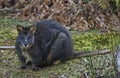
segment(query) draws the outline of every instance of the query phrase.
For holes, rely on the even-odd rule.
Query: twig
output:
[[[21,11],[15,9],[3,8],[5,9],[0,9],[0,12],[5,13],[17,13]]]
[[[15,46],[0,46],[0,50],[4,50],[11,49],[15,49]]]

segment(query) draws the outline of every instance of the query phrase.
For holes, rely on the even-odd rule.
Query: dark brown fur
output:
[[[21,68],[25,68],[27,64],[26,62],[26,58],[27,60],[27,62],[31,62],[33,70],[38,70],[39,67],[43,67],[51,65],[56,61],[63,61],[67,59],[68,58],[72,58],[77,55],[73,52],[73,49],[71,37],[69,33],[66,28],[65,28],[58,23],[54,21],[48,20],[45,20],[38,22],[29,27],[17,26],[18,34],[16,41],[16,52],[22,64]],[[29,55],[24,55],[24,53],[25,52]],[[30,58],[30,60],[28,60],[29,56]]]

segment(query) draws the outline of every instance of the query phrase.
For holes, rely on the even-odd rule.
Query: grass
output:
[[[39,71],[35,72],[31,71],[31,68],[29,67],[25,70],[21,70],[19,69],[20,65],[20,63],[18,59],[16,53],[15,55],[14,50],[0,50],[0,78],[87,78],[116,78],[115,64],[114,59],[114,52],[113,52],[109,54],[92,56],[90,57],[82,57],[78,59],[71,60],[64,63],[62,63],[56,64],[50,67],[44,68]],[[108,49],[115,50],[115,46],[120,43],[120,38],[119,40],[120,33],[111,32],[107,33],[101,33],[96,31],[92,32],[80,32],[72,31],[72,38],[73,40],[74,50],[78,51],[83,50],[81,51],[88,50],[93,50]],[[27,24],[16,19],[12,19],[4,18],[5,19],[0,19],[0,46],[7,45],[14,45],[15,41],[15,38],[17,34],[15,27],[15,25],[20,24],[25,25]]]

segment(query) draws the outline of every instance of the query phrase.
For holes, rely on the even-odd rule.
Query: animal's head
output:
[[[20,47],[24,49],[28,49],[31,48],[34,43],[34,35],[36,28],[35,26],[26,27],[20,26],[22,25],[18,25],[16,26],[18,33],[17,42],[18,42]]]

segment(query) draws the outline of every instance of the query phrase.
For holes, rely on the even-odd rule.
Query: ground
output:
[[[0,78],[116,78],[115,63],[115,51],[116,47],[115,47],[120,41],[119,37],[120,33],[110,32],[106,33],[102,33],[96,30],[90,30],[92,31],[85,32],[69,31],[71,32],[74,48],[75,51],[95,50],[108,49],[112,50],[114,52],[108,53],[110,54],[92,56],[88,57],[83,57],[76,59],[68,61],[64,63],[55,64],[55,65],[45,68],[42,69],[36,72],[31,71],[31,67],[26,68],[28,69],[22,70],[20,68],[20,63],[14,50],[0,50]],[[5,19],[0,19],[0,46],[7,45],[14,45],[15,41],[15,38],[17,34],[15,26],[17,24],[21,24],[25,25],[27,24],[19,21],[20,20],[13,19],[3,18]]]

